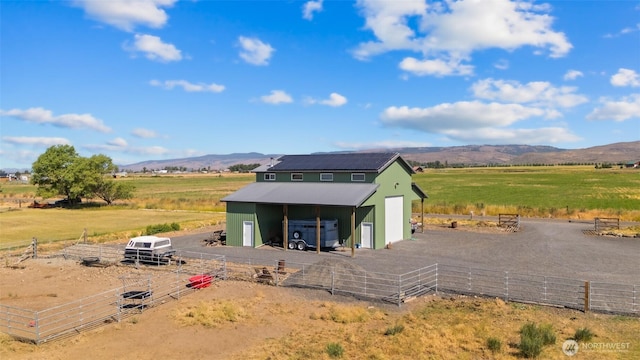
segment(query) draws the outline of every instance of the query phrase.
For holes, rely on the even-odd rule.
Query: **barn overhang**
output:
[[[252,183],[221,199],[224,202],[245,202],[266,204],[299,205],[340,206],[359,207],[377,191],[379,185],[368,183],[364,184],[342,183],[277,183],[258,182]]]
[[[414,182],[412,182],[411,187],[413,192],[422,200],[429,197],[428,196],[422,189],[421,189],[419,185],[418,185]]]

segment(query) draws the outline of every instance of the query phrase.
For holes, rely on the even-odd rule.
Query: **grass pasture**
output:
[[[446,169],[430,170],[414,175],[413,180],[430,196],[425,202],[425,212],[430,213],[459,214],[469,214],[471,210],[476,214],[496,215],[500,213],[517,213],[525,216],[593,219],[595,217],[616,217],[631,221],[640,221],[640,171],[629,169],[595,169],[591,166],[554,166],[552,167],[515,167]],[[420,208],[414,205],[414,211]]]
[[[114,207],[101,207],[81,209],[18,209],[4,212],[0,214],[0,227],[2,234],[0,241],[0,245],[10,245],[29,244],[33,237],[37,238],[40,244],[66,240],[76,241],[83,238],[84,229],[87,229],[87,237],[93,241],[125,240],[130,237],[144,234],[147,225],[173,223],[181,224],[182,229],[196,228],[205,226],[218,224],[224,221],[225,213],[220,213],[188,211],[173,211],[133,209]]]
[[[592,219],[596,217],[616,217],[626,221],[640,221],[640,171],[629,169],[595,169],[590,166],[551,166],[547,167],[514,167],[447,169],[430,170],[414,175],[413,179],[430,197],[424,201],[425,213],[444,214],[457,214],[496,215],[502,213],[517,213],[525,217],[544,217]],[[224,220],[225,205],[220,199],[255,180],[255,174],[171,174],[155,176],[134,175],[116,180],[131,182],[136,186],[135,198],[119,202],[114,206],[102,206],[100,201],[75,209],[26,209],[27,205],[35,201],[52,201],[56,199],[41,199],[36,197],[36,188],[32,185],[13,182],[0,184],[0,243],[28,241],[33,237],[46,241],[78,239],[86,227],[90,239],[119,236],[140,231],[149,225],[177,222],[184,228],[186,224],[216,224]],[[419,201],[414,203],[414,212],[420,212]]]

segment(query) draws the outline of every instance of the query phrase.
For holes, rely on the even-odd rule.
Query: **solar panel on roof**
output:
[[[330,170],[337,171],[341,170],[348,171],[377,171],[396,158],[398,153],[350,153],[348,154],[325,154],[303,155],[286,155],[280,158],[278,164],[269,169],[271,171],[301,171],[324,170]]]

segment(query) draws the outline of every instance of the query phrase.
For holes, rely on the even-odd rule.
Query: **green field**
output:
[[[507,167],[495,168],[433,169],[414,175],[413,179],[430,197],[424,201],[425,213],[452,214],[468,214],[472,211],[476,214],[496,215],[500,213],[517,213],[524,216],[592,219],[596,217],[616,217],[629,221],[640,221],[640,171],[629,169],[595,169],[591,167],[568,166],[564,167]],[[126,238],[128,233],[138,233],[150,225],[177,222],[185,226],[192,226],[216,224],[224,219],[225,206],[219,199],[256,180],[253,174],[198,174],[192,175],[131,176],[116,180],[135,183],[135,199],[119,202],[114,206],[101,206],[99,201],[76,209],[26,209],[27,205],[35,200],[50,201],[55,200],[35,198],[36,188],[31,185],[13,182],[0,184],[0,243],[28,241],[33,237],[47,241],[78,239],[86,227],[89,237],[99,238],[109,234],[120,234]],[[414,211],[420,211],[420,202],[414,202]]]
[[[621,217],[627,220],[640,220],[640,171],[629,169],[601,169],[597,170],[590,166],[568,166],[564,167],[525,167],[448,169],[430,170],[413,176],[414,181],[429,194],[429,199],[425,201],[425,212],[442,213],[468,213],[473,210],[477,215],[484,210],[488,215],[507,210],[524,215],[547,217],[598,214]]]

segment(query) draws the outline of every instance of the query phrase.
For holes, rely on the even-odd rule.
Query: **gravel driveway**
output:
[[[312,264],[327,258],[338,258],[347,260],[369,271],[400,274],[436,263],[491,270],[509,271],[514,273],[560,277],[574,279],[626,284],[640,284],[640,239],[585,235],[583,230],[593,230],[593,222],[571,222],[563,220],[522,219],[520,231],[512,233],[481,233],[449,228],[436,229],[414,234],[412,240],[405,240],[393,244],[392,249],[377,250],[357,249],[355,258],[350,258],[351,250],[344,252],[336,251],[317,253],[312,250],[304,252],[266,246],[257,249],[236,247],[203,247],[203,241],[209,234],[197,234],[172,238],[174,247],[179,250],[211,253],[225,255],[229,261],[236,261],[275,265],[278,260],[285,260],[291,267],[296,263]]]

